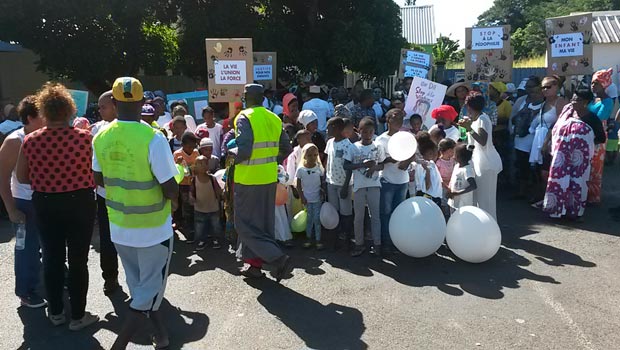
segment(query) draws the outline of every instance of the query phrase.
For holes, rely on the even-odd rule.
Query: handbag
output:
[[[517,136],[522,138],[527,136],[530,132],[529,133],[529,128],[535,116],[534,111],[527,106],[522,109],[515,115],[513,125],[514,123],[514,132]]]

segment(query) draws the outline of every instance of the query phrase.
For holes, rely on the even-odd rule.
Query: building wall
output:
[[[619,69],[620,67],[620,43],[610,43],[606,44],[593,44],[593,59],[592,66],[595,72],[596,70],[612,68],[614,69],[613,79],[614,83],[618,85],[620,81]]]

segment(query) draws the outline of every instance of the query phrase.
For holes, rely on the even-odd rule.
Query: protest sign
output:
[[[592,13],[578,15],[559,17],[546,19],[545,24],[547,39],[547,71],[548,75],[559,75],[563,76],[589,74],[593,72],[592,62],[593,54],[592,40],[593,36],[592,27]]]
[[[501,81],[506,82],[511,81],[512,77],[513,54],[510,39],[510,25],[503,26],[466,28],[465,70],[465,81]]]
[[[399,78],[402,79],[406,77],[416,77],[428,78],[431,71],[432,63],[432,59],[430,54],[423,52],[407,49],[401,49],[400,63],[399,68]]]
[[[197,120],[202,120],[202,108],[208,106],[208,91],[203,90],[201,91],[196,91],[180,93],[170,94],[167,95],[167,99],[169,107],[173,102],[179,100],[183,100],[187,103],[188,107],[188,113],[193,116]]]
[[[81,117],[85,115],[88,105],[88,91],[76,90],[72,90],[70,89],[68,90],[72,97],[75,103],[77,109],[77,113],[76,115],[77,117]]]
[[[253,56],[254,68],[254,81],[256,81],[265,87],[265,89],[272,89],[272,90],[276,88],[277,68],[277,52],[254,52]]]
[[[440,106],[443,102],[447,88],[447,86],[419,77],[414,77],[405,105],[405,112],[408,119],[412,114],[417,114],[421,115],[424,125],[428,128],[434,125],[434,121],[431,117],[431,111]]]
[[[244,85],[253,82],[252,39],[242,38],[240,39],[206,39],[207,64],[208,78],[208,102],[229,102],[241,101]]]

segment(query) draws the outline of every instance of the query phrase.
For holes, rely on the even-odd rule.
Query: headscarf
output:
[[[299,115],[298,121],[304,126],[304,128],[310,123],[318,119],[317,115],[311,110],[302,110]]]
[[[596,82],[600,83],[602,87],[606,89],[608,87],[611,85],[612,81],[613,68],[610,68],[606,70],[600,70],[593,74],[592,81],[592,82]]]
[[[442,118],[452,122],[457,118],[458,114],[454,108],[450,105],[442,105],[432,110],[431,115],[432,118],[435,119]]]
[[[339,104],[335,106],[335,110],[334,115],[336,117],[346,118],[350,119],[352,118],[352,114],[350,110],[344,105],[343,104]]]
[[[287,116],[289,116],[290,115],[289,104],[295,100],[297,100],[297,97],[292,93],[286,93],[288,94],[284,95],[282,103],[283,105],[283,114]]]
[[[505,92],[507,91],[507,85],[502,82],[493,82],[489,84],[494,88],[494,89],[498,91],[500,95]]]
[[[486,114],[491,120],[493,125],[497,125],[497,114],[498,116],[497,108],[497,104],[489,98],[488,93],[489,82],[473,82],[472,85],[472,90],[475,89],[479,90],[485,99],[485,106],[482,112]],[[465,106],[461,110],[461,115],[467,115],[467,109]]]

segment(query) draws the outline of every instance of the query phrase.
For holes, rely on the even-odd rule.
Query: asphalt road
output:
[[[234,273],[239,265],[225,250],[196,252],[180,241],[176,245],[163,310],[171,335],[171,349],[534,349],[620,349],[620,279],[618,275],[620,223],[608,213],[608,208],[620,205],[620,166],[606,168],[604,207],[587,209],[585,223],[573,224],[552,222],[522,201],[501,200],[498,209],[503,236],[502,248],[492,260],[477,265],[461,262],[443,247],[436,255],[423,259],[413,259],[400,255],[382,261],[367,255],[357,258],[329,250],[320,252],[292,249],[289,254],[295,258],[294,276],[280,285],[269,279],[250,283]],[[44,318],[44,311],[21,308],[14,294],[12,235],[7,223],[0,224],[0,299],[0,349],[109,349],[120,328],[128,296],[122,292],[110,298],[104,297],[98,262],[98,243],[95,235],[90,256],[90,285],[87,309],[101,316],[100,323],[75,334],[63,326],[55,328]],[[148,330],[135,337],[130,349],[149,349]]]

